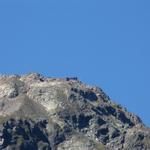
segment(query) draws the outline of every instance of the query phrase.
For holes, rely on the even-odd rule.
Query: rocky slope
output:
[[[63,79],[57,78],[47,78],[35,73],[22,76],[13,75],[11,76],[0,76],[0,149],[3,150],[106,150],[150,150],[150,129],[146,128],[139,117],[129,112],[124,108],[111,101],[109,97],[98,87],[92,87],[84,84],[75,78],[67,78]]]

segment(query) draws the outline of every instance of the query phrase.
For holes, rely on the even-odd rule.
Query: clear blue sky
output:
[[[91,85],[97,85],[103,88],[106,93],[115,101],[128,108],[128,110],[138,115],[143,119],[144,123],[150,126],[150,107],[149,109],[150,103],[150,1],[148,0],[143,1],[139,0],[102,0],[33,0],[0,0],[0,73],[5,74],[22,74],[30,72],[38,72],[43,74],[43,75],[56,77],[73,76],[78,76],[80,80]]]

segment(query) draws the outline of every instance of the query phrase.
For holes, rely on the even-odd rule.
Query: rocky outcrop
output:
[[[36,123],[31,120],[21,120],[23,119],[17,120],[11,119],[7,121],[3,124],[3,126],[0,137],[1,139],[1,149],[11,149],[9,150],[16,149],[33,150],[40,149],[44,149],[51,150],[51,148],[50,144],[46,130],[46,126],[47,122],[46,120],[36,122]]]
[[[15,75],[11,76],[0,76],[0,149],[9,150],[27,150],[25,149],[32,150],[105,150],[150,150],[150,129],[144,126],[144,125],[139,117],[129,112],[124,108],[110,100],[110,99],[100,88],[87,85],[84,84],[76,78],[47,78],[35,73],[22,76]]]

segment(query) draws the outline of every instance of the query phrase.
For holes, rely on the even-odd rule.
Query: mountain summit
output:
[[[117,104],[111,101],[109,97],[98,87],[94,87],[84,84],[76,78],[48,78],[36,73],[33,73],[21,76],[15,75],[0,75],[0,150],[150,150],[150,129],[144,125],[139,117],[129,112],[124,108]]]

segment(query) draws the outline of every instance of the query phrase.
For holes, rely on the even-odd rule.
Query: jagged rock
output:
[[[124,108],[119,105],[112,102],[108,96],[98,87],[92,87],[84,84],[75,77],[71,78],[48,78],[36,73],[31,73],[31,74],[20,76],[16,75],[6,76],[0,76],[0,149],[3,150],[105,150],[150,150],[150,129],[144,126],[144,125],[139,117],[129,112]]]
[[[0,138],[1,138],[3,142],[1,144],[1,149],[10,149],[31,150],[35,150],[40,149],[45,150],[43,149],[51,150],[51,148],[45,128],[46,128],[46,124],[45,121],[33,122],[30,121],[32,120],[19,120],[11,119],[7,121],[3,124],[3,126],[2,133]]]

